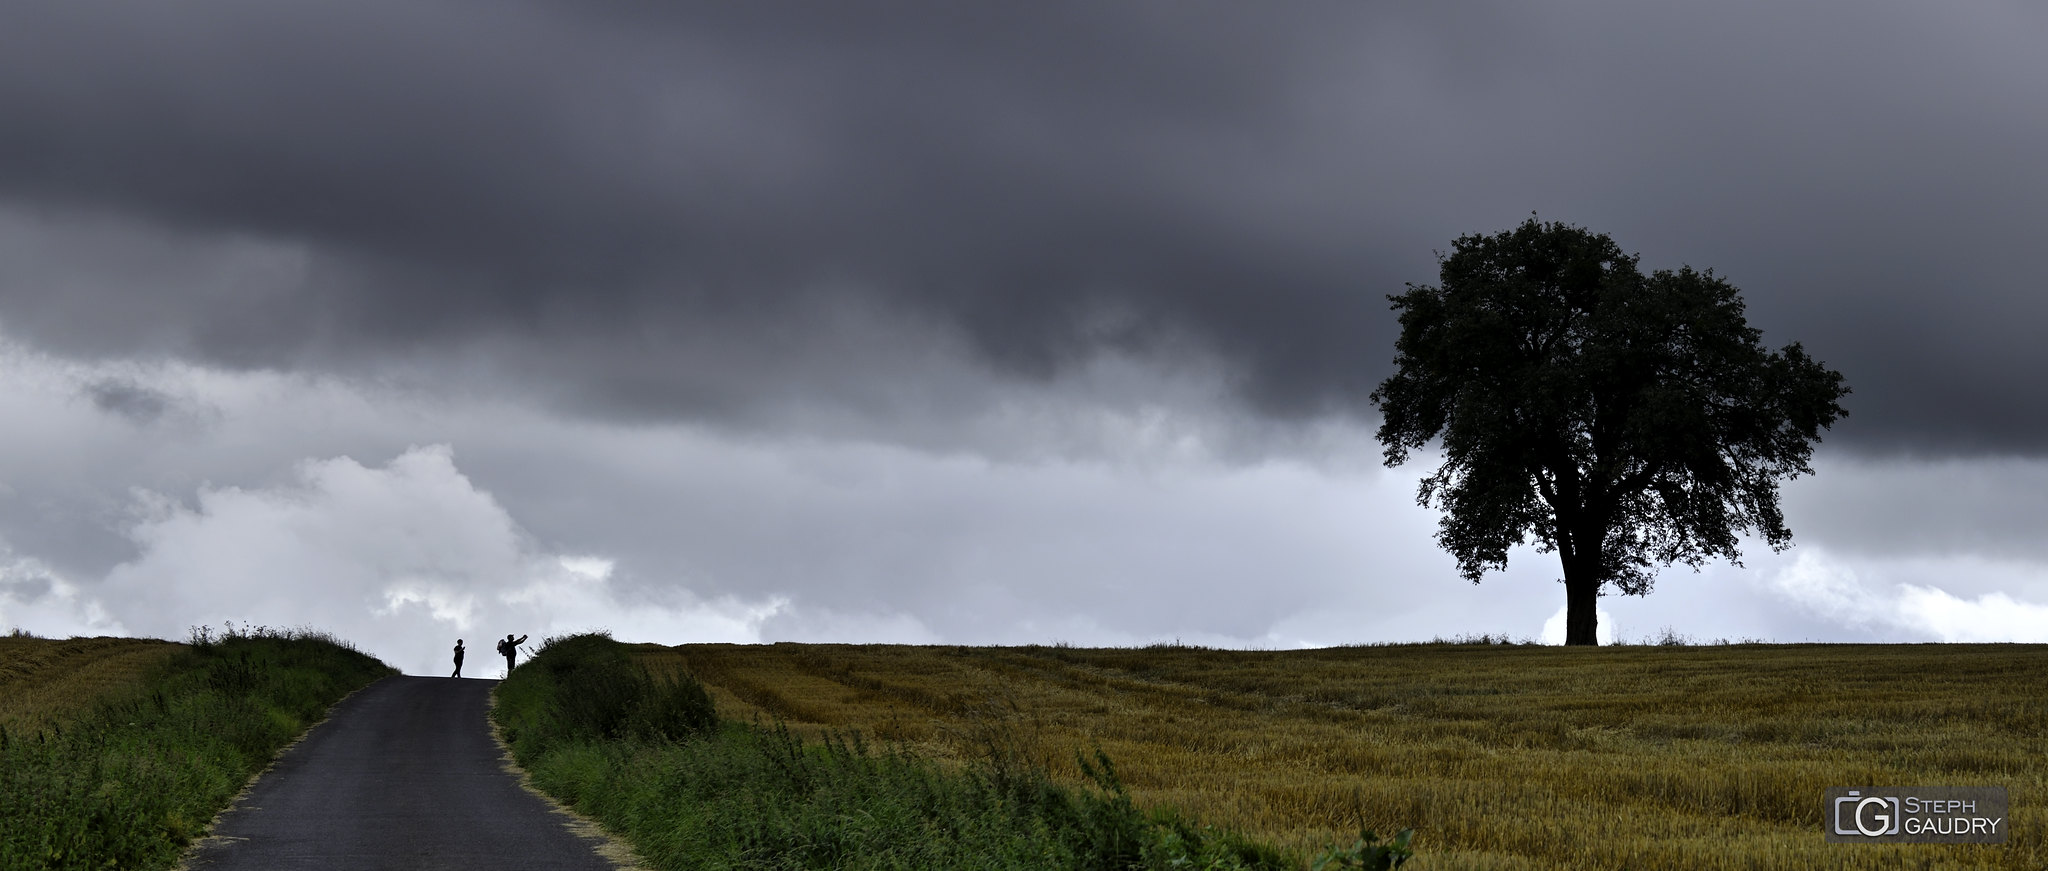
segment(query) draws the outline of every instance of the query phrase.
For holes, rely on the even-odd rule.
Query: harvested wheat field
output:
[[[155,639],[100,638],[48,639],[12,636],[0,638],[0,725],[17,734],[31,733],[87,710],[99,699],[124,692],[140,684],[149,671],[183,646]]]
[[[951,758],[1036,758],[1072,778],[1076,751],[1106,750],[1140,803],[1172,805],[1204,822],[1234,827],[1307,855],[1369,829],[1417,829],[1418,869],[1743,869],[2044,868],[2048,763],[2048,647],[2029,645],[1753,645],[1578,648],[1435,644],[1286,651],[1224,651],[1174,646],[1120,649],[708,644],[637,648],[656,670],[687,670],[706,683],[726,717],[780,719],[801,730],[851,730]],[[1825,844],[1820,824],[1825,787],[1864,786],[2007,786],[2012,808],[2005,845]]]

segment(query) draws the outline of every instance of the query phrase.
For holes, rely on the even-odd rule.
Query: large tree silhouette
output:
[[[1779,505],[1778,481],[1813,472],[1808,463],[1818,433],[1846,414],[1838,401],[1850,392],[1840,375],[1808,357],[1797,342],[1771,353],[1746,321],[1739,290],[1709,270],[1659,270],[1647,275],[1607,236],[1532,218],[1510,232],[1461,237],[1441,260],[1439,286],[1414,285],[1390,299],[1401,318],[1395,371],[1371,396],[1385,418],[1378,432],[1389,468],[1440,437],[1445,460],[1418,488],[1418,503],[1444,511],[1437,539],[1475,584],[1488,569],[1505,570],[1509,548],[1527,542],[1560,556],[1567,595],[1566,644],[1596,645],[1597,599],[1609,587],[1634,596],[1649,593],[1658,567],[1724,557],[1739,566],[1738,533],[1754,530],[1776,551],[1792,540]]]

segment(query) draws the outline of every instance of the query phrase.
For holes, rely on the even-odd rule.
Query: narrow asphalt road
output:
[[[220,821],[211,838],[186,857],[190,871],[373,871],[377,869],[550,869],[612,871],[616,866],[596,853],[597,841],[570,832],[570,819],[521,787],[490,734],[486,714],[495,681],[401,676],[385,678],[338,704],[328,719],[287,752]]]

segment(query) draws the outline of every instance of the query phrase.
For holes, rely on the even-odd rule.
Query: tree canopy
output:
[[[1389,298],[1401,317],[1395,372],[1371,394],[1384,419],[1377,433],[1389,468],[1440,438],[1444,463],[1419,485],[1418,503],[1443,510],[1437,541],[1457,559],[1461,574],[1476,584],[1487,570],[1505,570],[1510,548],[1525,543],[1559,554],[1567,590],[1567,644],[1596,644],[1597,599],[1608,587],[1633,596],[1650,592],[1656,569],[1679,561],[1696,568],[1714,557],[1740,564],[1739,535],[1752,530],[1776,551],[1789,546],[1792,537],[1779,505],[1779,482],[1813,472],[1808,462],[1820,432],[1847,414],[1838,402],[1850,392],[1841,375],[1809,357],[1797,342],[1771,352],[1747,321],[1739,289],[1710,270],[1658,270],[1647,274],[1607,236],[1533,217],[1509,232],[1461,237],[1441,260],[1438,286],[1415,285]]]

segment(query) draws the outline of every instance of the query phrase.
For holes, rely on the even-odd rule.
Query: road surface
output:
[[[335,706],[329,719],[288,750],[220,820],[210,838],[188,854],[185,868],[195,871],[376,871],[380,869],[530,869],[612,871],[618,867],[597,853],[600,841],[571,832],[572,819],[522,787],[490,733],[486,713],[495,681],[401,676],[382,679]]]

